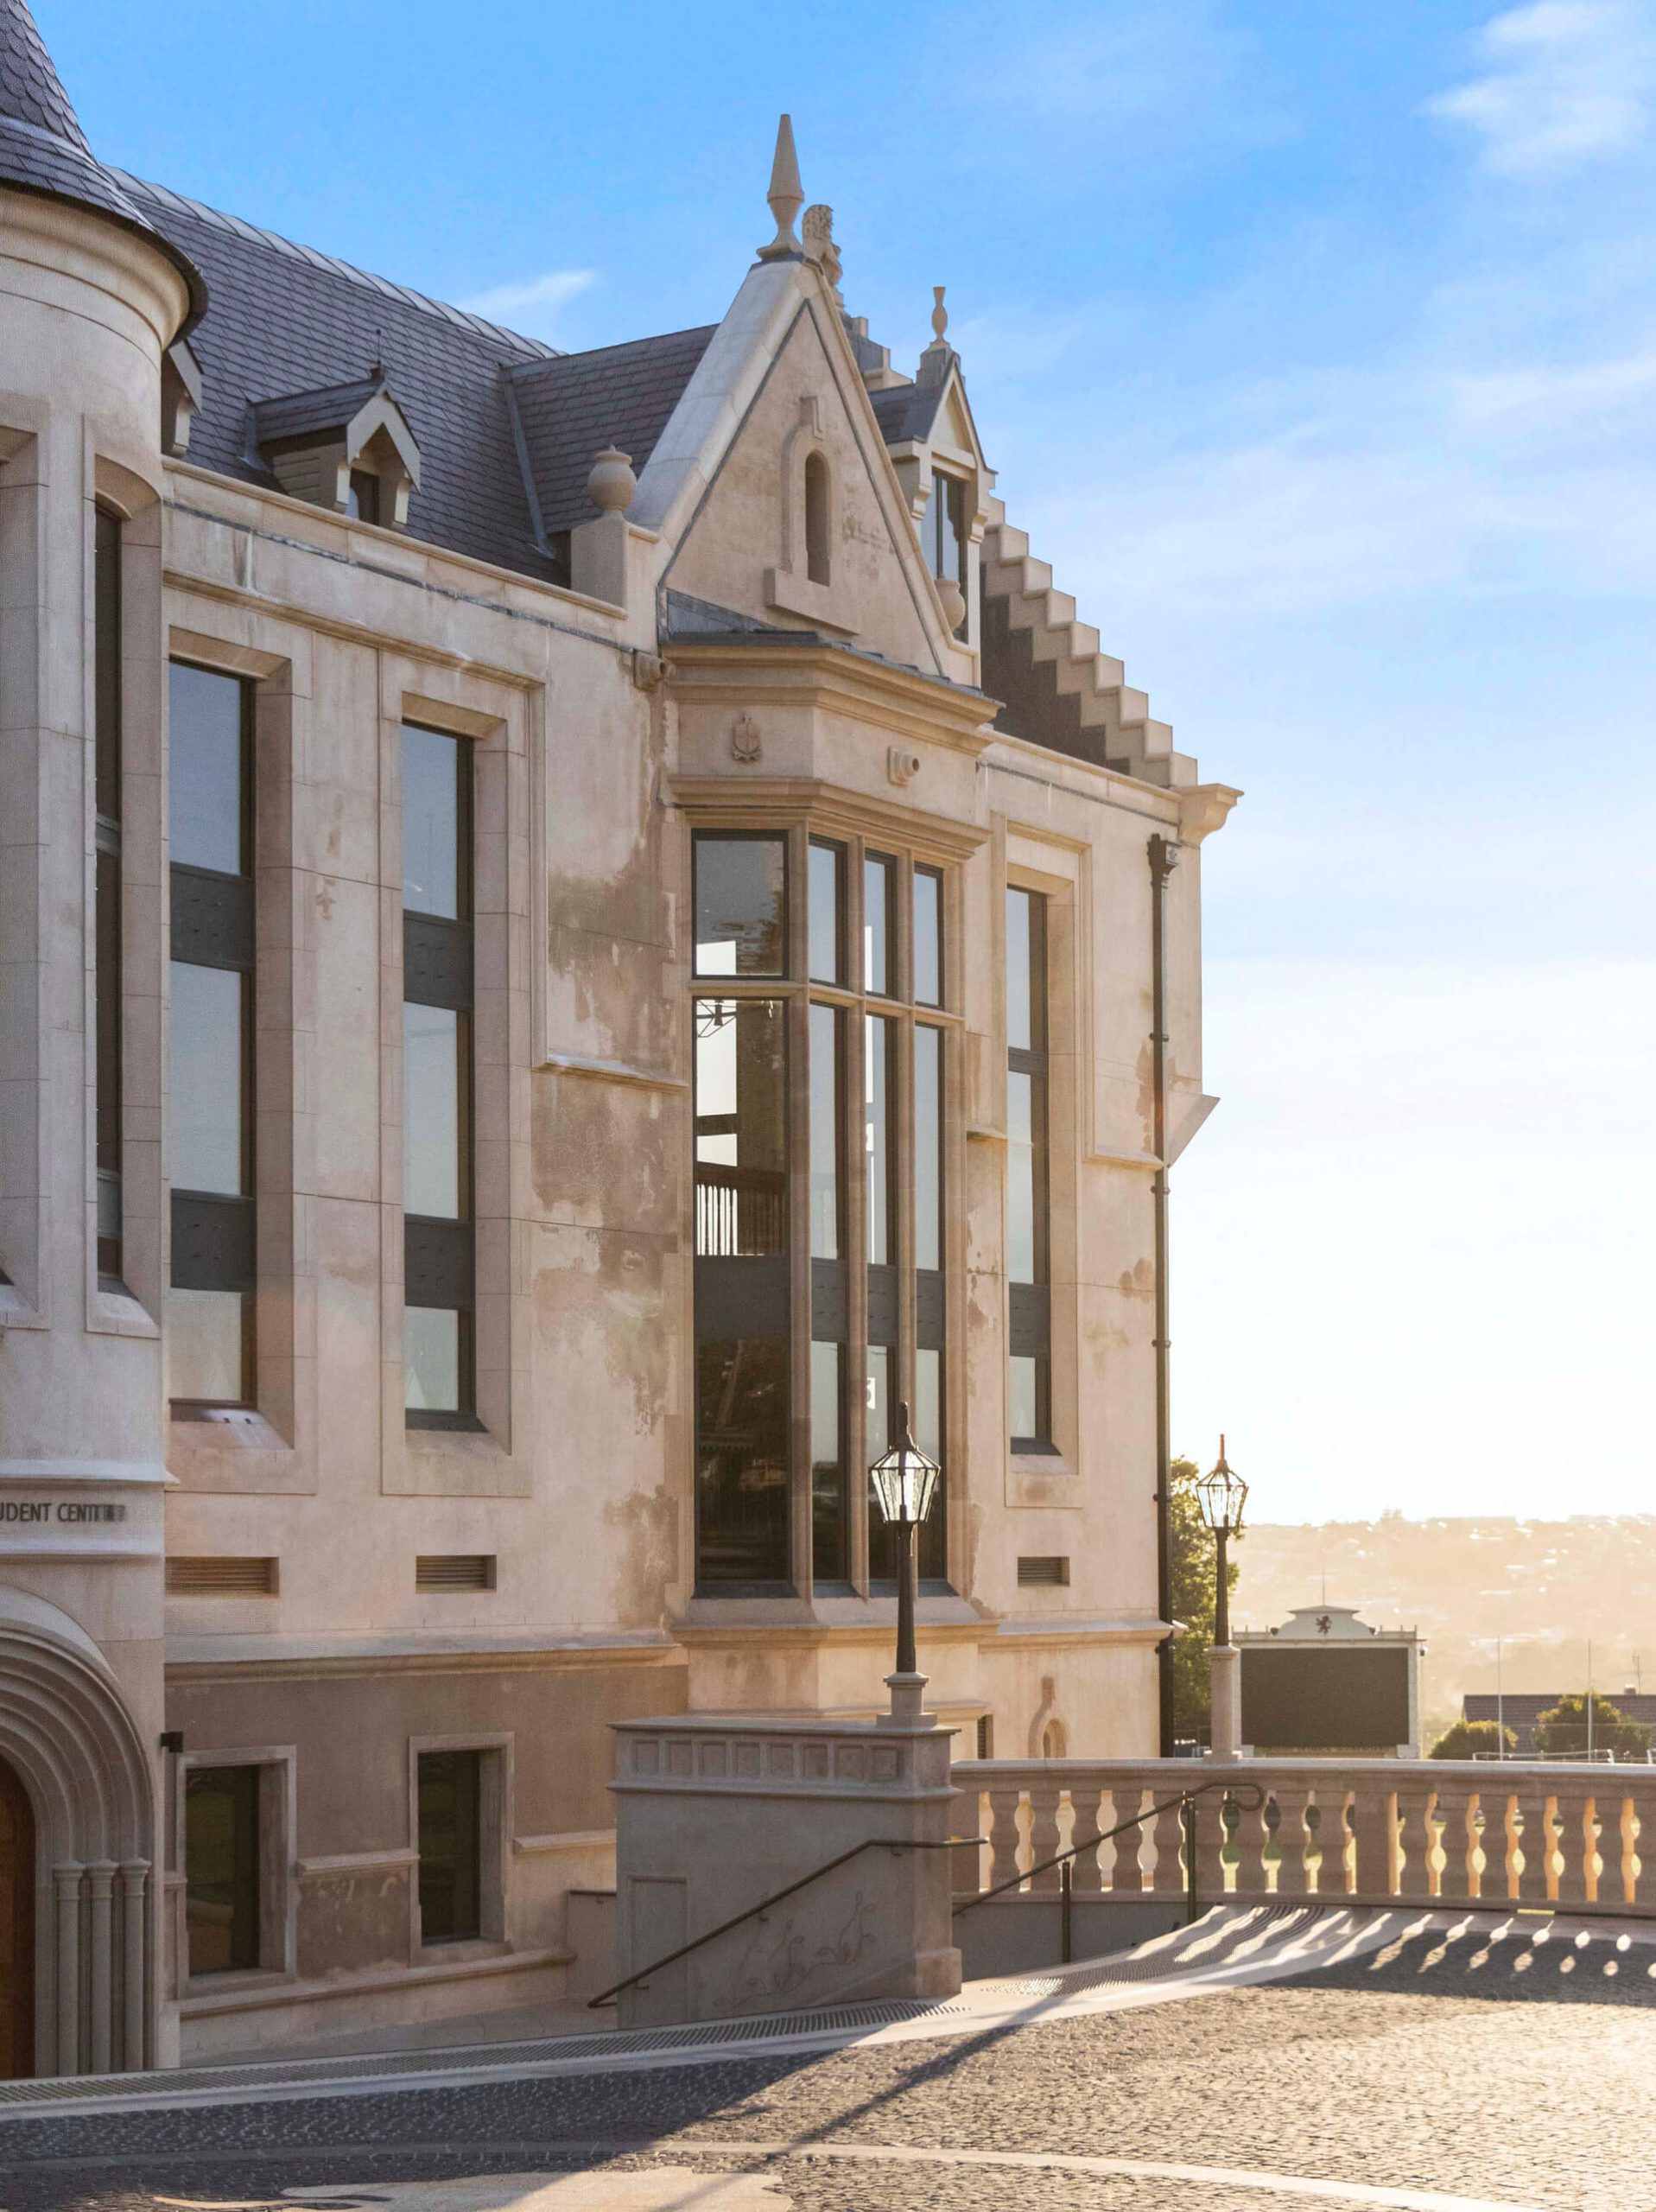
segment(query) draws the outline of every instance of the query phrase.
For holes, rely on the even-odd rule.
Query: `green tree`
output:
[[[1428,1757],[1434,1759],[1456,1760],[1498,1757],[1498,1724],[1492,1720],[1467,1721],[1462,1719],[1454,1722],[1432,1746]],[[1504,1735],[1506,1751],[1509,1755],[1517,1750],[1516,1732],[1509,1727],[1499,1732]]]
[[[1570,1694],[1539,1716],[1533,1733],[1537,1750],[1553,1754],[1584,1754],[1588,1747],[1587,1706],[1585,1696]],[[1592,1745],[1595,1751],[1613,1751],[1619,1757],[1643,1758],[1651,1747],[1652,1730],[1647,1725],[1632,1719],[1606,1697],[1594,1692],[1592,1705]]]
[[[1194,1461],[1181,1458],[1171,1462],[1171,1551],[1173,1617],[1186,1630],[1173,1644],[1176,1731],[1186,1737],[1208,1726],[1210,1717],[1210,1683],[1209,1657],[1215,1626],[1216,1565],[1215,1540],[1202,1517],[1195,1487],[1201,1471]],[[1240,1569],[1232,1552],[1227,1576],[1233,1593],[1236,1588]]]

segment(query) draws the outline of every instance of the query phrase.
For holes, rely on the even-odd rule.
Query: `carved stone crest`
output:
[[[759,726],[752,714],[745,709],[735,716],[730,729],[730,749],[734,760],[750,765],[761,758],[762,747]]]

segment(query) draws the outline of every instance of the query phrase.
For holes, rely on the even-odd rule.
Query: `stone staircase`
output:
[[[1196,761],[1173,749],[1171,726],[1151,718],[1146,694],[1126,684],[1122,662],[1101,652],[1098,630],[1077,620],[1074,597],[1053,588],[1051,566],[1030,554],[1027,533],[1006,521],[1004,501],[991,496],[981,560],[985,690],[1007,701],[999,724],[1015,734],[1099,762],[1118,772],[1166,788],[1188,788],[1199,779]]]

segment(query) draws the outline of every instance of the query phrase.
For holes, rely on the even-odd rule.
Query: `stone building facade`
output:
[[[923,1545],[919,1652],[945,1720],[1002,1751],[1153,1751],[1158,1681],[1155,1175],[1200,1123],[1198,848],[1235,795],[1202,782],[1004,515],[944,322],[910,377],[844,308],[828,211],[802,207],[785,125],[770,195],[777,227],[715,325],[568,356],[103,167],[91,152],[22,0],[0,0],[0,1978],[7,1988],[0,2073],[103,2071],[558,1995],[569,1963],[566,1897],[606,1878],[612,1723],[691,1708],[866,1714],[883,1700],[895,1586],[866,1476],[904,1399],[946,1474]],[[1155,1113],[1153,841],[1165,857],[1166,1112]]]

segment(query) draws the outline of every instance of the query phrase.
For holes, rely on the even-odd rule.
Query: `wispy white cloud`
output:
[[[469,297],[459,303],[466,310],[530,335],[551,340],[560,314],[570,301],[593,285],[596,273],[587,269],[549,271],[533,278],[500,284]]]
[[[1627,149],[1646,134],[1656,95],[1656,28],[1647,0],[1534,0],[1492,17],[1478,36],[1483,73],[1427,101],[1427,112],[1468,125],[1481,136],[1483,166],[1497,174],[1517,175],[1556,171]]]

